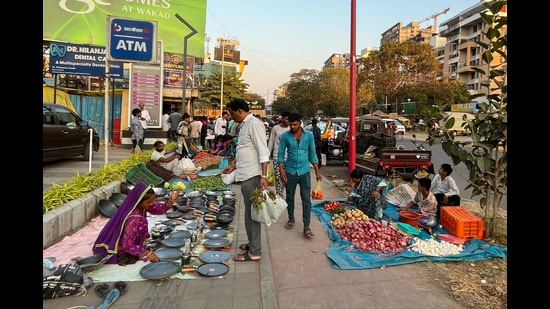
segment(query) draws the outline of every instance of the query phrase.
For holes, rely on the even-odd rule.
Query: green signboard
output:
[[[176,17],[176,12],[198,31],[198,32],[187,40],[187,55],[204,58],[204,48],[207,0],[160,0],[156,1],[124,0],[43,0],[43,40],[58,41],[93,45],[106,46],[107,39],[108,15],[132,19],[158,21],[158,40],[163,41],[165,52],[183,53],[184,37],[192,31]]]

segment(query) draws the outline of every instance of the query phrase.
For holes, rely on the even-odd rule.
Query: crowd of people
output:
[[[162,124],[169,141],[175,141],[178,145],[168,150],[162,141],[155,142],[151,159],[178,175],[183,174],[178,160],[188,156],[191,143],[213,154],[228,157],[229,164],[221,170],[222,174],[235,173],[235,181],[240,183],[244,206],[244,221],[248,242],[238,245],[243,252],[235,255],[233,259],[238,262],[260,260],[262,256],[261,237],[261,223],[253,220],[251,194],[254,189],[269,190],[268,177],[268,165],[273,166],[276,193],[287,202],[287,222],[284,227],[289,231],[296,225],[295,210],[295,197],[297,189],[302,206],[303,237],[310,238],[315,235],[310,227],[312,202],[311,198],[312,186],[311,167],[315,173],[315,181],[321,181],[319,146],[320,133],[316,126],[316,119],[312,120],[313,131],[305,130],[301,114],[284,111],[275,125],[266,125],[260,116],[250,112],[249,104],[244,99],[234,99],[227,104],[227,110],[217,119],[190,115],[177,110],[171,112],[165,111]],[[142,183],[138,183],[115,215],[100,233],[94,247],[94,253],[106,253],[115,254],[109,262],[124,265],[141,259],[153,262],[158,261],[154,253],[143,246],[143,240],[149,237],[145,213],[160,214],[170,209],[178,193],[172,195],[166,203],[155,202],[153,188]],[[417,192],[405,207],[397,208],[398,212],[408,210],[420,213],[419,226],[430,230],[438,224],[441,206],[460,205],[459,189],[451,175],[453,170],[450,164],[444,163],[433,178],[419,178]],[[384,177],[365,174],[356,169],[348,175],[353,183],[353,189],[345,203],[361,210],[369,217],[381,220],[388,203],[386,197],[388,186]],[[143,137],[143,111],[139,108],[132,110],[132,141],[135,147],[142,145]]]

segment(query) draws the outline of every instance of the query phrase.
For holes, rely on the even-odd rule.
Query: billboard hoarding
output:
[[[204,57],[204,49],[207,0],[140,1],[116,0],[103,1],[89,0],[73,0],[69,1],[49,0],[43,0],[43,39],[47,40],[106,46],[107,37],[106,32],[106,16],[110,15],[140,20],[156,21],[158,25],[158,39],[165,42],[164,50],[170,52],[183,52],[183,38],[189,32],[175,16],[177,12],[197,30],[197,34],[188,40],[188,54],[197,57]]]

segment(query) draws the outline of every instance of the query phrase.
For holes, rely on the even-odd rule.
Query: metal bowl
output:
[[[228,224],[232,222],[233,220],[234,215],[227,213],[218,213],[216,217],[216,221],[219,223],[224,224]]]
[[[164,202],[168,201],[169,197],[165,196],[157,196],[156,198],[155,196],[155,201],[160,202]]]
[[[117,207],[120,207],[126,198],[127,196],[126,194],[118,193],[114,192],[109,198],[109,200],[113,202]]]
[[[178,196],[175,201],[178,205],[183,206],[187,205],[188,201],[188,198],[184,196]]]
[[[231,191],[227,190],[226,191],[222,191],[222,195],[229,195],[234,197],[236,196],[236,192]]]
[[[203,196],[199,196],[195,197],[190,197],[189,199],[189,203],[192,204],[199,204],[199,203],[204,205],[206,204],[206,200],[207,198]]]
[[[184,195],[188,198],[203,197],[203,194],[199,191],[191,191],[189,192],[188,192]]]
[[[167,189],[162,187],[153,187],[153,191],[154,191],[156,196],[165,196],[167,193]]]
[[[116,212],[118,208],[116,204],[115,205],[112,201],[105,199],[101,199],[98,203],[98,208],[100,213],[105,216],[109,218],[111,218]]]
[[[129,194],[129,193],[134,187],[135,186],[130,183],[126,182],[121,182],[120,187],[121,185],[121,192],[124,194]]]
[[[206,194],[206,199],[209,201],[217,201],[218,197],[218,193],[214,191],[204,191],[205,196]]]

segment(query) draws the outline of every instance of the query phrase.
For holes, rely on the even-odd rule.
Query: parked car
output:
[[[388,124],[389,122],[393,122],[396,124],[397,128],[397,133],[395,134],[404,134],[406,133],[406,129],[404,125],[399,122],[399,120],[395,119],[385,118],[381,118],[381,119],[384,123],[387,129],[388,128],[389,128]]]
[[[78,115],[67,107],[57,104],[43,102],[43,162],[51,161],[76,156],[82,156],[83,160],[89,160],[91,155],[93,158],[93,152],[99,151],[99,136],[96,130],[92,127]],[[92,145],[90,146],[90,134],[89,130],[93,130],[92,137]],[[90,154],[90,147],[94,151]]]

